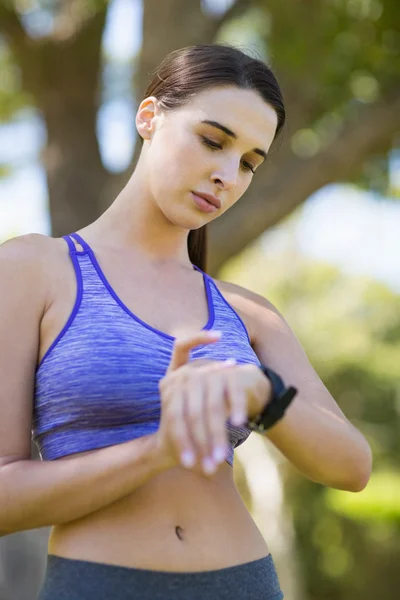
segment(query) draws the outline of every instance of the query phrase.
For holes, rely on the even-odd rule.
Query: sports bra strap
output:
[[[76,247],[68,235],[63,236],[62,237],[67,243],[69,248],[70,254],[75,253],[76,253]]]
[[[91,249],[90,247],[80,235],[75,232],[73,233],[71,233],[70,236],[72,237],[83,247],[84,251],[90,251]]]
[[[85,241],[78,233],[75,232],[63,237],[67,242],[69,246],[71,252],[78,254],[84,254],[87,252],[92,252],[93,253],[89,245]],[[83,248],[83,251],[79,251],[73,243],[70,238],[70,237],[74,238]],[[203,271],[199,267],[192,263],[192,267],[207,277],[209,275]]]

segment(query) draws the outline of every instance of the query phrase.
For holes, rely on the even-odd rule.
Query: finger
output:
[[[169,429],[176,454],[180,459],[181,461],[185,462],[186,458],[191,454],[195,457],[195,448],[192,442],[185,417],[185,404],[187,400],[185,396],[185,391],[182,386],[176,386],[171,392],[174,396],[173,402],[170,403],[170,409],[168,413],[167,425]],[[183,466],[188,466],[189,461]],[[194,465],[194,461],[192,461],[192,466]]]
[[[191,374],[186,383],[186,396],[185,415],[188,425],[191,437],[196,449],[196,457],[201,461],[206,456],[208,448],[208,438],[206,425],[204,415],[205,387],[205,378],[200,370]]]
[[[171,372],[184,365],[189,362],[191,349],[199,345],[216,342],[221,338],[222,332],[214,331],[207,331],[203,330],[193,335],[184,338],[176,339],[174,345],[172,355],[167,373]]]
[[[203,374],[211,370],[217,370],[230,367],[236,364],[236,360],[231,358],[224,361],[211,361],[208,359],[199,359],[193,360],[167,375],[160,379],[158,385],[160,394],[167,393],[170,388],[173,388],[177,385],[181,385],[181,382],[186,380],[187,377],[193,372],[193,368],[200,369]]]
[[[206,414],[205,418],[207,427],[209,434],[209,446],[208,457],[212,459],[216,466],[226,459],[228,447],[228,441],[226,425],[227,411],[225,397],[225,378],[222,373],[217,373],[212,377],[208,378],[207,382],[208,390],[208,394],[206,394],[205,410]]]
[[[227,390],[228,406],[231,424],[237,426],[243,426],[247,419],[247,394],[241,385],[240,385],[235,377],[225,376],[225,389]]]
[[[191,381],[193,382],[185,381],[185,392],[184,417],[191,445],[193,458],[193,463],[189,465],[182,463],[185,466],[191,467],[195,465],[201,457],[201,452],[193,430],[193,421],[197,420],[201,414],[201,410],[200,408],[203,404],[204,392],[201,379],[198,376]],[[195,409],[191,410],[192,404],[195,404],[197,408],[197,413]]]
[[[186,464],[182,461],[183,466],[190,468],[196,463],[198,459],[201,464],[204,459],[210,458],[213,453],[213,448],[208,429],[207,418],[207,411],[205,408],[205,375],[225,367],[229,367],[235,364],[235,359],[206,365],[197,371],[197,376],[186,379],[184,383],[189,391],[187,393],[187,400],[184,407],[185,418],[187,422],[187,426],[194,450],[193,462]],[[228,408],[225,398],[223,385],[221,385],[220,398],[222,397],[222,417],[224,425],[223,430],[223,441],[217,455],[216,464],[222,462],[226,457],[228,450],[228,444],[227,433],[225,423],[229,415]],[[203,422],[204,424],[205,432],[202,437],[203,443],[198,439],[192,425],[189,406],[192,406],[191,402],[195,403],[196,407],[203,406],[202,412],[198,407],[198,416],[194,415],[194,421],[200,424],[200,432]],[[216,470],[211,466],[206,474],[210,474]],[[206,444],[208,450],[202,450],[201,443]],[[180,371],[185,368],[183,366]]]

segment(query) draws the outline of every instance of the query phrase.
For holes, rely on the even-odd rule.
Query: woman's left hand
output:
[[[224,438],[227,442],[226,420],[230,420],[232,426],[246,426],[247,421],[259,414],[270,401],[272,388],[270,381],[256,364],[227,364],[223,361],[200,359],[189,360],[189,350],[184,348],[182,352],[173,357],[165,377],[160,382],[160,393],[167,407],[169,398],[174,400],[174,411],[170,413],[169,428],[183,466],[190,469],[197,470],[196,464],[190,466],[184,463],[183,456],[187,451],[193,453],[195,461],[203,462],[204,474],[212,474],[216,465],[226,459],[227,446]],[[213,470],[206,471],[205,462],[215,463]],[[213,455],[218,447],[223,451],[218,458]]]
[[[233,425],[242,426],[259,414],[271,400],[272,389],[271,382],[257,365],[253,364],[238,364],[236,363],[224,369],[224,388],[228,414]],[[191,362],[192,366],[201,366],[210,362],[216,362],[206,359],[198,359]]]
[[[230,419],[233,425],[242,425],[246,424],[248,420],[257,416],[271,400],[272,388],[270,381],[261,370],[258,365],[252,364],[236,364],[227,370],[226,376],[226,389],[229,408]]]

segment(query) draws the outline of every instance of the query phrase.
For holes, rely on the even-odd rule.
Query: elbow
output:
[[[360,492],[364,490],[366,488],[371,476],[372,471],[372,467],[367,470],[364,470],[363,473],[359,474],[358,477],[354,477],[353,480],[351,488],[347,491],[356,492]]]
[[[354,492],[359,492],[363,491],[366,487],[369,481],[370,475],[361,477],[361,476],[352,474],[351,476],[347,476],[345,480],[342,476],[339,480],[337,477],[334,479],[312,479],[316,482],[331,488],[336,489],[342,491]]]
[[[371,447],[367,443],[365,454],[362,460],[360,459],[357,464],[347,478],[346,482],[341,482],[341,486],[334,486],[339,489],[356,493],[362,491],[366,488],[372,473],[372,463],[373,461]]]
[[[351,492],[355,493],[363,491],[366,487],[368,483],[370,478],[370,474],[369,473],[368,477],[363,477],[353,478],[352,482],[346,486],[345,490]]]
[[[360,461],[360,467],[358,471],[358,476],[354,480],[354,488],[350,491],[357,492],[361,492],[366,488],[369,481],[372,473],[373,463],[373,457],[371,448],[367,441],[366,441],[364,437],[365,445],[365,454],[362,461]]]
[[[356,475],[352,474],[351,476],[348,475],[344,480],[342,476],[340,480],[336,479],[330,482],[325,482],[325,486],[326,485],[335,489],[343,491],[354,492],[354,493],[363,491],[366,487],[370,478],[370,474],[362,476],[358,474]]]

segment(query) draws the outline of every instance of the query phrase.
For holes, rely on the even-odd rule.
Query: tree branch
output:
[[[209,18],[209,22],[208,33],[210,39],[213,40],[217,34],[221,26],[233,19],[238,18],[244,14],[248,10],[252,7],[254,7],[254,0],[236,0],[232,6],[224,13],[220,17],[212,18],[214,19]]]
[[[29,39],[30,39],[25,30],[16,11],[12,5],[11,0],[3,0],[0,4],[0,32],[5,38],[11,47],[26,45]]]
[[[328,184],[337,181],[348,181],[360,172],[366,159],[378,153],[389,151],[400,128],[400,88],[380,102],[360,108],[356,117],[343,124],[342,131],[332,143],[313,157],[305,159],[283,151],[284,159],[272,162],[262,178],[255,179],[248,193],[232,208],[226,216],[211,223],[209,232],[210,250],[208,258],[208,271],[214,275],[226,260],[241,251],[260,236],[270,227],[278,223],[312,194]]]

